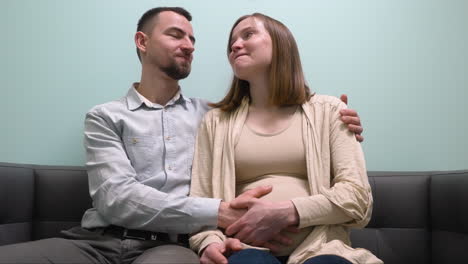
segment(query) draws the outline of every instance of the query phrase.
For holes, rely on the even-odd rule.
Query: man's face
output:
[[[189,21],[183,16],[171,11],[163,11],[155,19],[155,24],[151,32],[148,36],[148,40],[146,53],[147,61],[157,67],[168,76],[176,81],[187,77],[191,70],[191,64],[193,57],[195,39],[193,35],[193,30]]]

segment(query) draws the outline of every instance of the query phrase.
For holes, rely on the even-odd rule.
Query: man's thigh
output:
[[[135,264],[176,264],[174,263],[183,264],[200,264],[199,259],[196,253],[189,249],[185,247],[176,245],[165,245],[161,246],[158,246],[154,248],[147,250],[139,257],[132,263]]]
[[[0,246],[0,264],[11,263],[78,263],[107,263],[99,258],[93,258],[93,256],[85,252],[71,240],[60,238],[53,238],[49,239],[46,239],[23,243]]]

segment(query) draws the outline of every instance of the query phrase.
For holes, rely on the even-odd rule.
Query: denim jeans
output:
[[[287,258],[281,257],[277,257],[273,256],[270,252],[254,249],[247,249],[236,252],[228,258],[229,264],[283,264],[287,262]],[[345,259],[336,255],[321,255],[309,259],[303,264],[353,264]]]

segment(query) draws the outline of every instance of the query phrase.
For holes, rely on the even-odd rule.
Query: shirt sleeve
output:
[[[302,228],[310,226],[323,225],[328,225],[341,224],[352,220],[352,218],[344,213],[340,208],[335,205],[323,195],[313,195],[315,196],[293,198],[292,201],[298,213],[300,221],[299,228]]]
[[[217,216],[220,200],[197,197],[190,197],[165,193],[136,181],[136,173],[128,158],[120,135],[114,124],[96,108],[87,113],[85,120],[84,145],[86,150],[87,166],[89,181],[89,188],[94,207],[102,218],[109,223],[127,228],[172,233],[190,233],[205,229],[214,229],[217,225]]]

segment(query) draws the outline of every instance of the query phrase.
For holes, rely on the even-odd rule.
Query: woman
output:
[[[370,219],[372,208],[372,198],[363,155],[360,145],[341,121],[339,111],[345,108],[344,104],[334,97],[311,94],[305,82],[296,43],[291,33],[282,23],[262,14],[256,13],[238,19],[231,30],[228,46],[228,56],[235,75],[228,93],[222,101],[212,106],[216,108],[207,113],[202,123],[198,134],[193,166],[191,195],[218,198],[231,202],[237,194],[260,185],[273,185],[273,191],[262,199],[269,207],[279,218],[274,228],[282,228],[294,223],[301,231],[293,236],[293,244],[275,253],[277,258],[262,249],[245,249],[229,257],[229,263],[261,263],[256,257],[266,258],[268,263],[332,263],[382,263],[367,250],[350,248],[348,227],[364,227]],[[225,262],[212,257],[213,252],[225,253],[224,248],[237,250],[241,247],[238,241],[228,238],[219,230],[196,233],[190,240],[193,249],[202,253],[201,263]],[[317,262],[324,258],[330,262]]]

